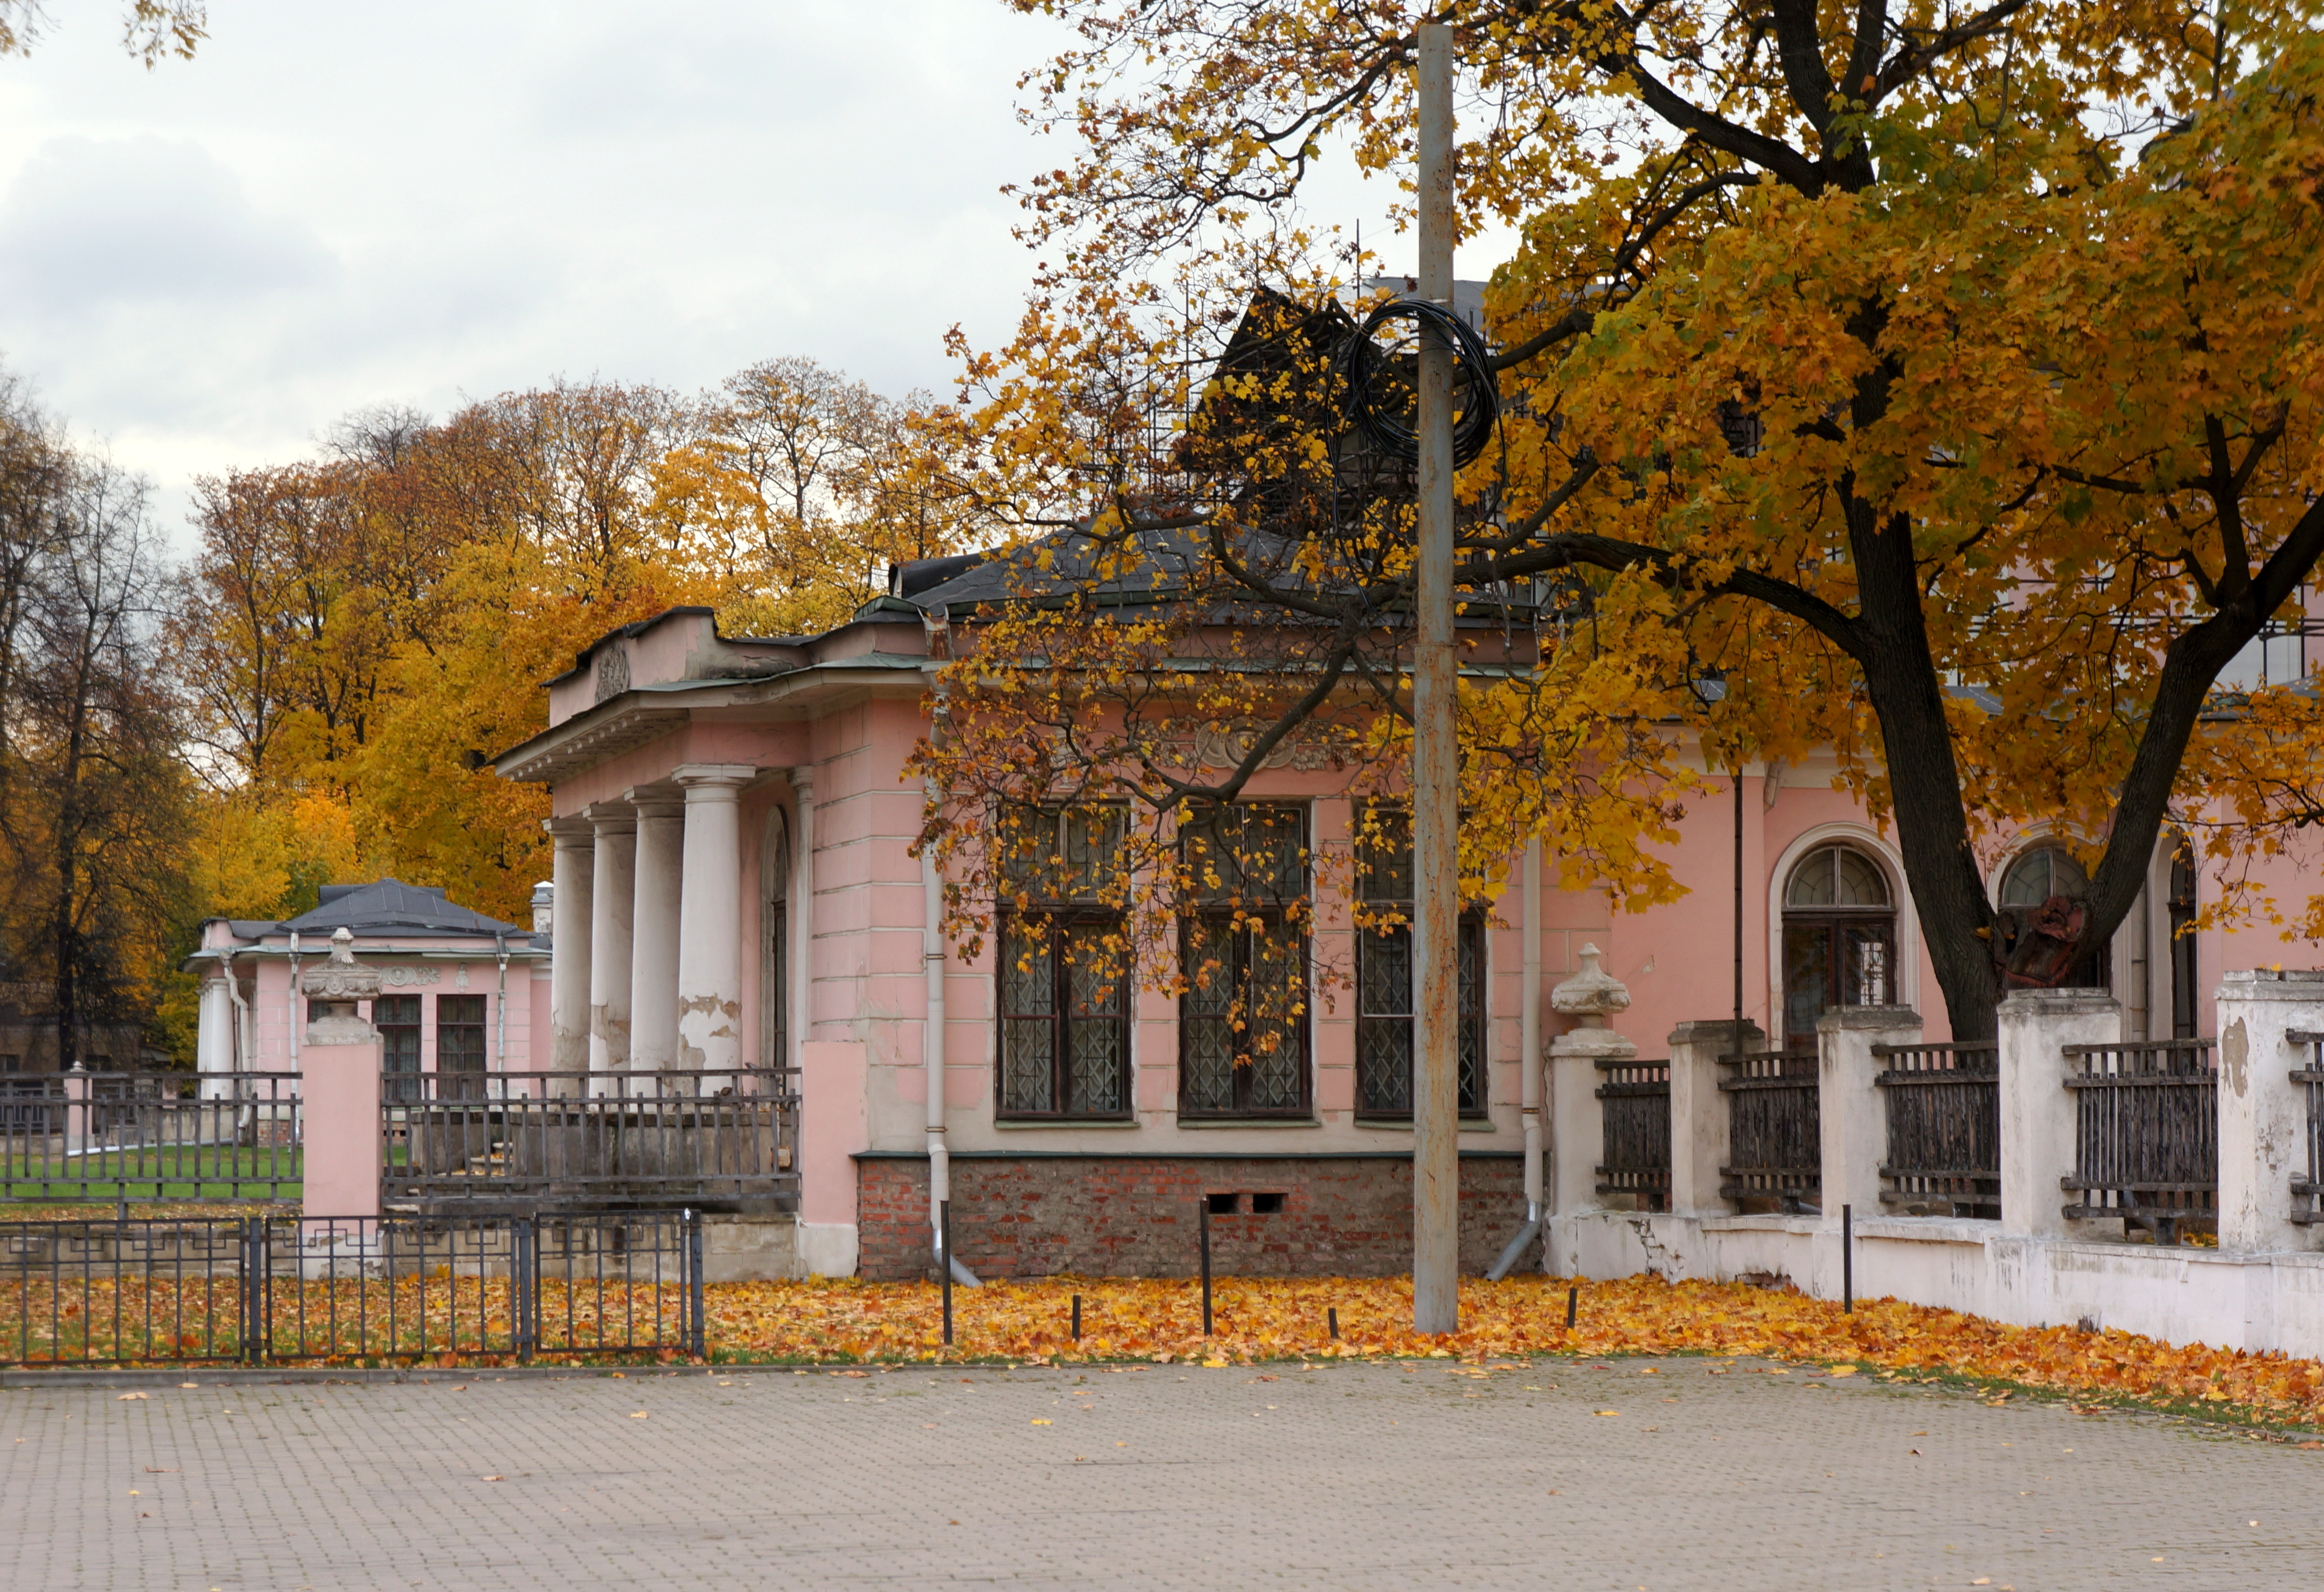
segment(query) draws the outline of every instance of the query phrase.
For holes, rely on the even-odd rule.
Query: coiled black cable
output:
[[[1417,463],[1416,388],[1399,373],[1392,375],[1388,356],[1375,340],[1376,332],[1394,320],[1410,320],[1423,338],[1434,331],[1450,345],[1454,354],[1452,451],[1456,468],[1479,457],[1489,442],[1498,416],[1498,391],[1486,345],[1464,318],[1433,300],[1401,298],[1375,308],[1346,342],[1340,361],[1346,410],[1351,421],[1385,453],[1407,463]],[[1409,395],[1390,405],[1381,389],[1391,384]],[[1415,412],[1412,425],[1400,417],[1407,410]]]

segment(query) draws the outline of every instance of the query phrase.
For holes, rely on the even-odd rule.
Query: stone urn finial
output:
[[[1554,1010],[1577,1017],[1582,1027],[1606,1027],[1608,1015],[1626,1010],[1632,1002],[1625,984],[1601,970],[1600,949],[1587,942],[1579,949],[1582,971],[1554,987],[1551,998]]]
[[[374,1027],[356,1014],[356,1003],[377,998],[383,984],[379,970],[355,962],[352,955],[352,932],[343,925],[333,933],[329,961],[301,974],[301,989],[310,1001],[322,1003],[326,1011],[309,1021],[306,1033],[307,1043],[320,1044],[365,1043],[375,1037]]]

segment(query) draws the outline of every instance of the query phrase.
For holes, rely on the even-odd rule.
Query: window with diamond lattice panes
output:
[[[1357,1110],[1362,1116],[1406,1118],[1412,1113],[1415,992],[1412,927],[1414,886],[1409,814],[1399,809],[1374,808],[1361,824],[1357,839],[1357,886],[1367,923],[1357,931]],[[1463,1116],[1480,1116],[1486,1111],[1484,919],[1471,911],[1458,921],[1459,1057],[1457,1084],[1458,1109]]]
[[[1182,929],[1181,957],[1186,988],[1180,1005],[1180,1113],[1182,1117],[1304,1117],[1311,1111],[1308,1005],[1309,930],[1306,814],[1302,806],[1249,804],[1213,810],[1185,823],[1181,834],[1182,859],[1196,905]]]
[[[1102,808],[1017,815],[1018,835],[1024,841],[1010,861],[1009,879],[1023,894],[1002,913],[997,974],[1001,1065],[998,1112],[1002,1118],[1121,1118],[1131,1113],[1128,1025],[1130,980],[1120,909],[1109,904],[1107,865],[1120,851],[1123,821],[1118,810]]]

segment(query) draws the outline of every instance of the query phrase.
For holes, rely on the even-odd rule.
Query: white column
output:
[[[198,1033],[198,1067],[204,1079],[200,1093],[204,1099],[226,1099],[232,1084],[210,1080],[236,1072],[235,1047],[235,1017],[228,964],[214,962],[201,983]]]
[[[554,839],[551,1039],[549,1071],[581,1074],[589,1068],[589,996],[593,918],[594,830],[586,819],[576,816],[549,820],[544,826]]]
[[[2324,1032],[2324,971],[2228,971],[2216,993],[2218,1035],[2218,1239],[2221,1251],[2267,1252],[2306,1247],[2302,1228],[2292,1221],[2291,1181],[2309,1172],[2306,1086],[2291,1081],[2291,1071],[2314,1066],[2315,1044],[2292,1041],[2290,1035]]]
[[[1885,1100],[1875,1081],[1886,1063],[1872,1054],[1875,1044],[1911,1045],[1920,1043],[1923,1020],[1908,1008],[1882,1006],[1832,1008],[1818,1018],[1821,1144],[1821,1208],[1827,1219],[1837,1224],[1843,1205],[1851,1206],[1858,1219],[1882,1215],[1880,1174],[1886,1142]]]
[[[1728,1204],[1721,1195],[1722,1171],[1730,1153],[1730,1122],[1728,1098],[1718,1087],[1723,1072],[1718,1060],[1724,1055],[1754,1054],[1766,1049],[1766,1035],[1756,1024],[1746,1019],[1739,1030],[1731,1019],[1683,1022],[1669,1035],[1672,1131],[1672,1212],[1702,1216],[1728,1214]]]
[[[1998,1010],[1999,1121],[2001,1160],[2001,1225],[2006,1233],[2055,1238],[2070,1235],[2071,1226],[2061,1213],[2067,1200],[2061,1181],[2074,1172],[2077,1102],[2063,1082],[2070,1072],[2061,1047],[2077,1044],[2120,1044],[2123,1017],[2118,1004],[2102,992],[2085,989],[2025,989],[2006,995]]]
[[[637,787],[626,793],[636,814],[629,1065],[632,1072],[659,1072],[677,1066],[678,1017],[678,976],[686,805],[682,794]]]
[[[589,1069],[594,1074],[626,1071],[629,1063],[632,1028],[632,927],[635,886],[636,820],[633,811],[625,805],[603,803],[584,809],[595,834],[589,987]]]
[[[1554,1210],[1559,1217],[1598,1209],[1597,1170],[1603,1153],[1602,1104],[1596,1092],[1602,1080],[1599,1061],[1635,1059],[1636,1044],[1607,1026],[1607,1017],[1627,1009],[1631,1000],[1625,986],[1600,969],[1599,948],[1585,943],[1578,952],[1582,970],[1553,989],[1550,1003],[1557,1012],[1577,1017],[1577,1026],[1549,1043]]]
[[[678,1065],[681,1070],[731,1069],[742,1064],[741,1011],[742,986],[742,879],[738,791],[758,772],[750,765],[688,764],[675,769],[672,778],[687,792],[682,869],[683,907],[678,948]]]
[[[812,1037],[813,947],[815,926],[815,871],[814,769],[804,764],[788,771],[796,797],[794,870],[789,897],[788,931],[791,941],[790,1030],[794,1058],[804,1055],[803,1047]]]

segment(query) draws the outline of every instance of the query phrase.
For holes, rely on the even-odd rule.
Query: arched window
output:
[[[2044,845],[2027,851],[2011,862],[2001,879],[1997,905],[2006,911],[2026,914],[2055,897],[2080,903],[2088,897],[2088,876],[2070,852],[2056,845]],[[2111,988],[2111,942],[2095,947],[2082,956],[2061,983],[2067,987],[2105,989]]]
[[[1893,980],[1895,933],[1895,908],[1886,871],[1867,854],[1844,845],[1829,845],[1810,852],[1794,869],[1784,886],[1783,925],[1784,995],[1784,1043],[1787,1049],[1812,1048],[1816,1043],[1816,1021],[1824,1011],[1841,1006],[1888,1005],[1895,998]]]

